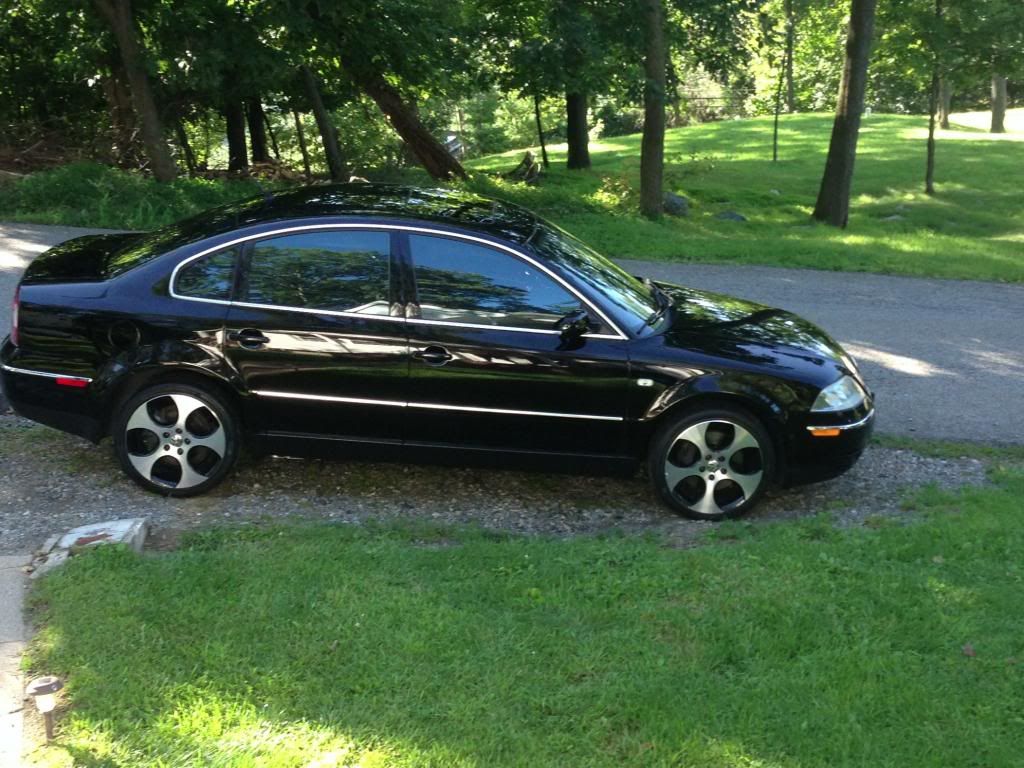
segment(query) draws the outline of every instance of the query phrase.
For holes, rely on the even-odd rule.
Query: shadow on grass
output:
[[[457,531],[356,530],[326,527],[263,531],[243,541],[210,540],[200,549],[145,560],[117,550],[92,553],[44,582],[36,600],[47,626],[33,648],[32,666],[68,674],[75,708],[62,716],[61,741],[85,765],[203,764],[477,766],[620,765],[768,766],[968,764],[980,753],[988,766],[1012,765],[1019,753],[1012,729],[1019,675],[1003,661],[1019,649],[1016,587],[1004,579],[1007,564],[1024,558],[1024,534],[1011,496],[1024,491],[1021,479],[1009,477],[1005,488],[954,497],[934,493],[920,502],[962,512],[926,525],[842,534],[816,520],[758,531],[740,541],[680,553],[644,539],[518,540]],[[968,640],[980,649],[976,660],[959,653]],[[974,546],[999,531],[999,547]]]

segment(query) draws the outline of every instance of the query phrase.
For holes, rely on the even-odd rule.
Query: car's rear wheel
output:
[[[145,389],[124,402],[117,413],[113,427],[114,448],[123,469],[130,477],[147,490],[170,496],[191,496],[206,492],[223,480],[237,460],[240,438],[238,420],[223,396],[213,390],[185,384],[162,384]]]
[[[667,422],[654,437],[648,459],[649,476],[659,497],[671,508],[693,519],[718,520],[743,514],[755,506],[769,484],[775,469],[775,453],[770,435],[757,418],[738,408],[715,407],[686,413]]]

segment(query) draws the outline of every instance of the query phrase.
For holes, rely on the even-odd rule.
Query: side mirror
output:
[[[582,336],[590,330],[591,326],[590,318],[586,311],[579,309],[559,319],[556,324],[556,330],[560,332],[563,340],[576,339]]]

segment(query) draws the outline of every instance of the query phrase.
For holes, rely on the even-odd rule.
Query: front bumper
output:
[[[828,480],[842,474],[854,466],[868,445],[874,428],[875,410],[873,401],[869,400],[863,406],[841,415],[811,414],[809,423],[801,424],[791,436],[783,482],[785,487]]]

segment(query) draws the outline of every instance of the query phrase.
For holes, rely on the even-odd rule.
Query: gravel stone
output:
[[[188,499],[165,498],[142,490],[121,473],[107,441],[99,446],[12,416],[0,417],[0,553],[30,553],[52,535],[85,524],[124,517],[147,517],[152,525],[151,545],[172,547],[182,531],[218,526],[267,523],[277,520],[324,520],[345,523],[412,521],[475,526],[514,534],[564,536],[614,531],[664,534],[674,545],[689,546],[715,525],[681,518],[660,505],[643,477],[600,477],[473,468],[455,468],[404,464],[264,458],[243,460],[230,478],[207,495]],[[745,520],[756,522],[795,519],[829,510],[839,525],[856,525],[873,518],[906,516],[899,502],[906,491],[932,483],[944,489],[987,483],[984,464],[976,459],[931,459],[910,451],[872,446],[854,469],[836,480],[773,493]]]

